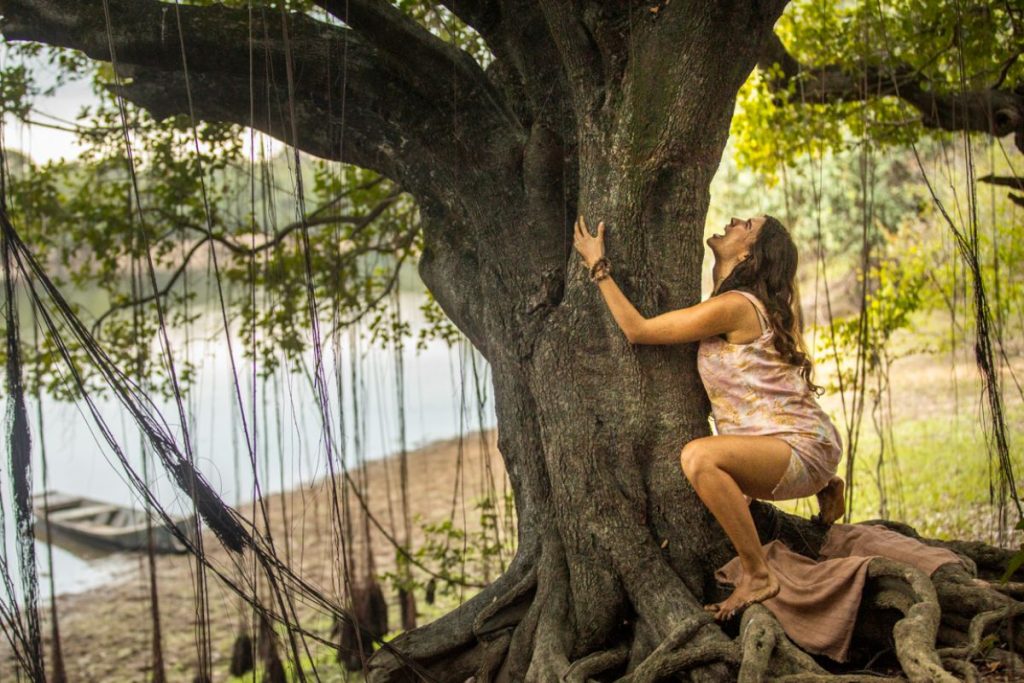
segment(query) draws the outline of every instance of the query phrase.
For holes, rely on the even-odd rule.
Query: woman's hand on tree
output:
[[[598,224],[596,237],[591,235],[584,218],[581,214],[576,221],[574,231],[574,246],[579,253],[588,268],[604,255],[604,233],[605,225],[603,221]]]

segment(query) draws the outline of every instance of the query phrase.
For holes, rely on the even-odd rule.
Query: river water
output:
[[[327,465],[324,422],[310,378],[314,356],[307,354],[298,373],[282,364],[269,378],[253,377],[252,364],[240,359],[237,338],[232,340],[238,364],[238,385],[245,402],[245,421],[251,436],[255,432],[255,453],[263,492],[280,491],[325,476]],[[223,499],[232,504],[253,498],[254,475],[238,405],[235,379],[219,314],[211,311],[189,330],[170,330],[172,348],[187,350],[196,368],[195,382],[184,403],[197,465]],[[344,458],[351,467],[359,458],[374,459],[399,451],[403,436],[399,419],[398,352],[347,332],[341,336],[338,350],[324,344],[324,368],[330,389],[329,406],[335,456]],[[404,386],[404,440],[409,449],[458,434],[495,426],[489,369],[466,341],[449,348],[444,341],[432,340],[420,351],[409,341],[401,352]],[[104,442],[84,404],[42,398],[42,439],[38,437],[37,404],[28,405],[33,434],[34,491],[43,491],[41,445],[46,447],[49,490],[139,507],[139,503],[110,447]],[[137,558],[125,554],[87,560],[54,546],[52,569],[56,593],[80,592],[109,580],[119,572],[139,566]],[[130,462],[141,472],[142,456],[140,435],[128,414],[112,396],[101,396],[96,403]],[[183,498],[156,464],[152,482],[162,506],[184,514]],[[404,292],[398,302],[414,336],[426,325],[419,310],[424,294]],[[155,400],[167,422],[181,435],[177,406],[173,400]],[[46,546],[36,542],[43,596],[48,595]],[[13,526],[8,518],[5,539],[9,564],[16,575]],[[0,475],[5,506],[10,518],[10,489],[5,466]],[[353,363],[357,377],[353,390]]]

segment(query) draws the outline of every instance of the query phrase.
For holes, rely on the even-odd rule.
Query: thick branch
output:
[[[574,5],[563,0],[543,0],[539,3],[550,28],[550,32],[557,46],[565,76],[571,88],[574,106],[579,116],[585,115],[599,93],[599,87],[603,79],[601,67],[600,53]]]
[[[1024,152],[1024,94],[1017,90],[998,87],[957,92],[945,92],[931,88],[932,84],[915,69],[904,63],[887,66],[869,65],[860,73],[855,75],[839,65],[804,66],[799,63],[788,51],[778,36],[773,34],[766,43],[759,65],[766,69],[778,64],[782,77],[773,80],[773,87],[783,90],[793,79],[797,79],[802,101],[817,103],[863,101],[873,97],[892,96],[902,99],[920,112],[922,125],[928,128],[955,131],[983,132],[998,137],[1015,133],[1015,145]]]
[[[317,4],[355,30],[378,49],[382,57],[386,56],[389,66],[403,75],[404,79],[422,89],[423,94],[432,97],[452,97],[452,90],[449,85],[445,91],[438,91],[438,82],[451,77],[463,93],[487,87],[487,82],[482,70],[469,54],[437,37],[395,6],[385,0],[317,0]]]
[[[218,6],[177,5],[149,0],[108,0],[111,18],[109,32],[102,2],[0,0],[4,36],[9,40],[29,40],[82,51],[94,59],[110,61],[112,42],[118,67],[134,79],[122,92],[160,117],[188,112],[183,69],[186,59],[197,117],[253,126],[323,158],[348,161],[383,173],[420,194],[426,190],[423,183],[407,182],[414,166],[435,168],[459,155],[458,141],[452,141],[452,68],[414,71],[407,65],[396,71],[394,61],[353,30],[321,22],[302,14],[283,15],[269,10],[255,13]],[[478,97],[488,82],[474,64],[477,74],[472,84],[464,83],[458,94],[460,139],[477,154],[483,141],[496,138],[495,132],[508,124],[504,112],[495,113],[494,98]],[[299,140],[293,140],[289,109],[294,105]],[[294,78],[290,85],[287,77],[289,61]],[[255,105],[255,122],[249,111]]]

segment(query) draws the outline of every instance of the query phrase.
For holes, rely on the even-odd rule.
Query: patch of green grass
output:
[[[971,412],[899,421],[893,428],[894,447],[881,451],[879,438],[866,419],[854,466],[852,517],[853,522],[882,517],[911,524],[923,535],[941,538],[977,538],[992,541],[996,538],[997,512],[994,498],[990,497],[990,485],[997,487],[999,471],[997,461],[988,455],[982,416]],[[1024,465],[1021,461],[1019,444],[1024,440],[1024,407],[1018,404],[1006,408],[1006,423],[1018,487],[1024,482]],[[794,514],[809,515],[817,511],[813,498],[780,503],[781,508]],[[1017,520],[1010,501],[1009,527]],[[845,476],[846,458],[839,467],[840,475]],[[879,471],[879,455],[884,461]]]

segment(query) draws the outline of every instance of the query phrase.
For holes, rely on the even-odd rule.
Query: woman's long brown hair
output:
[[[747,258],[737,264],[720,285],[716,293],[720,294],[731,290],[743,290],[755,295],[765,306],[770,324],[775,333],[773,338],[775,347],[785,361],[799,368],[801,375],[814,393],[820,394],[823,390],[812,382],[813,366],[803,340],[803,324],[796,282],[798,259],[797,249],[788,231],[777,218],[765,215],[765,220]]]

